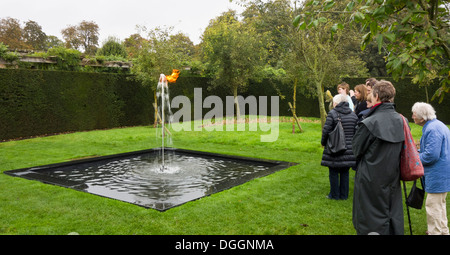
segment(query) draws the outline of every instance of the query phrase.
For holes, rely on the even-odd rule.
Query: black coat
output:
[[[357,100],[355,96],[352,96],[351,98],[353,103],[355,107],[355,109],[354,111],[357,116],[363,111],[368,109],[367,107],[367,103],[364,99],[364,101],[361,101]]]
[[[353,209],[353,224],[358,234],[367,234],[371,232],[376,232],[380,234],[403,234],[404,230],[402,196],[400,181],[400,172],[399,168],[400,160],[400,153],[404,142],[403,122],[402,118],[395,110],[394,103],[384,103],[371,109],[366,118],[358,124],[358,127],[353,139],[353,151],[358,160],[358,164],[354,186]]]
[[[349,102],[342,102],[333,109],[328,113],[322,132],[322,136],[321,143],[325,147],[323,153],[321,164],[322,166],[326,166],[332,168],[343,168],[356,167],[356,159],[353,154],[352,149],[352,139],[355,131],[355,127],[358,120],[356,115],[349,107]],[[341,153],[337,154],[333,154],[327,149],[326,145],[328,138],[328,134],[333,131],[337,123],[338,113],[340,114],[342,126],[343,126],[346,139],[347,150]]]
[[[367,106],[367,102],[365,101],[357,101],[357,103],[355,105],[355,113],[357,116],[363,111],[368,109]]]

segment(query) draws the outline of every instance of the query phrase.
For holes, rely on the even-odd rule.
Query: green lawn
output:
[[[320,166],[322,148],[320,144],[321,132],[320,124],[313,118],[308,118],[301,125],[305,132],[292,134],[292,123],[280,123],[279,139],[272,143],[263,143],[259,141],[262,131],[207,132],[194,131],[172,132],[172,147],[252,157],[295,162],[299,164],[271,175],[253,180],[244,184],[180,206],[164,212],[144,208],[127,203],[65,188],[0,174],[0,234],[63,235],[74,232],[84,235],[99,234],[133,235],[138,234],[257,234],[346,235],[355,234],[352,222],[353,177],[355,172],[351,170],[349,199],[345,201],[333,201],[325,198],[329,191],[328,168]],[[132,127],[67,134],[0,143],[0,172],[16,169],[67,161],[86,157],[106,155],[139,150],[160,146],[160,141],[157,137],[157,130],[150,127]],[[426,221],[425,210],[410,209],[414,234],[424,234],[426,230]],[[414,137],[418,139],[421,134],[421,127],[411,124]],[[409,233],[406,212],[405,208],[405,233]]]

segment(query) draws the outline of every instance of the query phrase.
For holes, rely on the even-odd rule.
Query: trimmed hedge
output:
[[[427,102],[426,93],[426,88],[417,84],[413,84],[409,78],[403,79],[396,82],[392,78],[388,77],[379,77],[378,80],[384,79],[392,82],[392,83],[396,89],[395,103],[397,111],[402,114],[409,119],[410,123],[412,120],[412,114],[411,109],[415,102]],[[437,118],[446,124],[450,124],[450,99],[447,94],[447,96],[442,103],[438,103],[439,98],[429,102],[435,109]],[[365,78],[349,78],[346,81],[353,89],[356,85],[365,83]],[[435,92],[440,86],[438,80],[435,80],[428,89],[429,101]]]
[[[152,98],[149,89],[142,87],[139,83],[128,80],[126,75],[113,74],[35,70],[19,69],[0,69],[0,140],[72,131],[100,129],[124,126],[147,124],[151,122],[151,102],[146,98]]]
[[[148,125],[154,122],[153,94],[150,88],[142,86],[139,82],[133,80],[133,76],[122,74],[35,70],[23,69],[0,69],[0,141],[3,140],[65,132],[112,128],[123,126]],[[208,78],[181,76],[175,84],[170,84],[170,97],[185,95],[191,99],[191,107],[193,108],[194,88],[202,88],[202,99],[210,95],[219,96],[223,101],[225,107],[225,97],[233,95],[230,89],[216,88],[210,88]],[[245,97],[249,95],[260,96],[269,96],[284,95],[285,99],[280,99],[280,115],[291,116],[287,102],[292,102],[292,84],[278,82],[271,80],[265,80],[261,82],[251,82],[246,90],[239,93]],[[411,106],[418,101],[426,101],[425,94],[425,89],[411,83],[407,79],[397,82],[393,82],[397,92],[396,100],[397,110],[411,120]],[[317,98],[307,97],[297,91],[297,107],[296,111],[298,116],[319,117],[318,102]],[[437,112],[437,117],[445,123],[450,123],[450,99],[446,99],[440,104],[431,101]],[[363,83],[365,79],[346,79],[352,88],[358,84]],[[429,89],[430,98],[439,85],[434,83]],[[336,94],[336,86],[324,88],[330,90],[332,94]],[[268,99],[268,114],[270,114],[270,99]],[[203,108],[203,115],[210,110]]]

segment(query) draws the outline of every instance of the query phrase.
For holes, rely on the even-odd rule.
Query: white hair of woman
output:
[[[412,111],[418,119],[423,119],[425,122],[431,120],[436,119],[436,113],[434,109],[430,104],[422,102],[418,102],[414,104],[412,108]]]
[[[333,97],[333,102],[334,106],[338,105],[339,103],[347,101],[347,97],[346,95],[338,94]]]

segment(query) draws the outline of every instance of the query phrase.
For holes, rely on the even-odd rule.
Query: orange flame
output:
[[[167,81],[171,83],[175,83],[178,77],[179,77],[180,71],[176,69],[173,69],[172,74],[168,76],[166,76]]]

